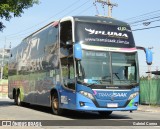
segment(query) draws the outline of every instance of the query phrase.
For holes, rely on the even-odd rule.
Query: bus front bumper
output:
[[[119,106],[120,101],[116,100],[118,101],[114,101],[98,100],[94,101],[80,94],[77,95],[76,106],[76,110],[81,111],[130,111],[137,110],[138,106],[139,96],[137,96],[131,100],[130,101],[126,100],[124,101],[126,102],[122,101],[125,103],[124,106]],[[99,106],[98,102],[99,103],[103,103],[103,106]]]

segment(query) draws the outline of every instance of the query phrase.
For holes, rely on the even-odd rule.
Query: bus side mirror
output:
[[[146,48],[145,49],[146,57],[146,61],[148,65],[151,65],[152,63],[153,58],[152,54],[153,54],[151,50]]]
[[[82,58],[82,49],[80,44],[79,43],[75,43],[77,44],[74,44],[74,57],[79,60],[83,59]]]

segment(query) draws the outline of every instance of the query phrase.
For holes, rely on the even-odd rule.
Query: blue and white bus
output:
[[[11,50],[11,56],[9,62],[9,98],[13,99],[18,106],[26,103],[51,107],[54,114],[61,115],[65,109],[80,111],[96,111],[103,115],[108,115],[115,111],[130,111],[137,110],[139,99],[139,73],[138,62],[137,47],[136,47],[130,26],[124,22],[110,18],[95,16],[72,16],[68,17],[65,17],[57,21],[52,22],[44,27],[25,38],[19,45]],[[148,64],[152,64],[152,56],[150,50],[145,49],[147,62]]]

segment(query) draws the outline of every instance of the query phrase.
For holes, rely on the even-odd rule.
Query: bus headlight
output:
[[[92,94],[85,91],[80,91],[79,93],[90,99],[94,99],[93,95]]]
[[[127,99],[130,100],[136,97],[139,93],[140,92],[134,92],[136,93],[131,94],[129,98]]]

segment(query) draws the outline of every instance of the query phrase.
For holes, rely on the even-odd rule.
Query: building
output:
[[[0,48],[0,67],[1,69],[0,73],[0,77],[2,80],[3,72],[3,68],[7,63],[8,65],[8,61],[10,56],[10,49],[6,49],[2,48],[1,50]]]

